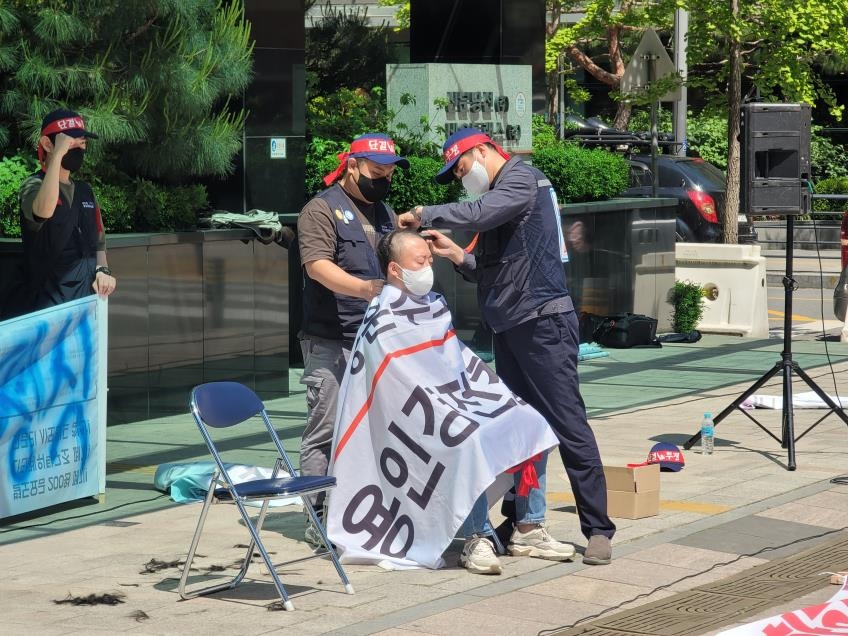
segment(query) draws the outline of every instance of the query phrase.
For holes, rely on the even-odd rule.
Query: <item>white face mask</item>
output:
[[[474,162],[468,172],[462,178],[462,185],[469,194],[473,196],[481,196],[490,190],[490,182],[488,174],[484,165],[477,161],[476,156]]]
[[[428,266],[418,270],[408,270],[400,268],[402,274],[401,278],[408,292],[417,296],[423,296],[427,294],[431,291],[434,280],[432,267]]]

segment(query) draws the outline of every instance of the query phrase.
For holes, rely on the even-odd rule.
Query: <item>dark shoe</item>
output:
[[[312,548],[314,552],[325,551],[326,549],[323,543],[320,533],[310,519],[308,518],[304,533],[304,541]]]
[[[316,554],[327,551],[320,533],[312,521],[311,517],[309,516],[304,506],[304,513],[306,516],[306,525],[304,533],[304,540],[313,550]],[[316,512],[320,523],[324,524],[324,508]]]
[[[505,519],[494,531],[497,537],[501,547],[504,548],[509,544],[514,528],[512,521],[509,519]]]
[[[589,565],[606,565],[611,563],[612,557],[611,543],[608,537],[601,535],[592,535],[584,552],[583,563]]]

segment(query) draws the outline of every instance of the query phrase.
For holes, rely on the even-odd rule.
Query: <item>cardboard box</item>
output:
[[[636,519],[657,515],[659,510],[660,470],[659,463],[634,468],[622,467],[603,467],[606,479],[608,503],[608,516],[613,517]]]

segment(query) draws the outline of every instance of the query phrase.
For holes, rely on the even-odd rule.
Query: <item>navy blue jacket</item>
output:
[[[425,207],[422,211],[422,225],[440,228],[454,228],[480,231],[475,254],[468,254],[459,270],[463,275],[478,282],[478,298],[483,318],[496,334],[545,314],[573,310],[567,288],[559,241],[560,214],[552,185],[542,172],[513,156],[500,170],[487,193],[476,200]]]

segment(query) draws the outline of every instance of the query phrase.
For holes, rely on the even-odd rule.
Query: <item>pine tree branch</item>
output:
[[[145,23],[141,25],[132,33],[125,39],[128,41],[132,41],[139,37],[145,33],[155,24],[159,17],[158,13],[154,13],[154,15],[148,19]]]

